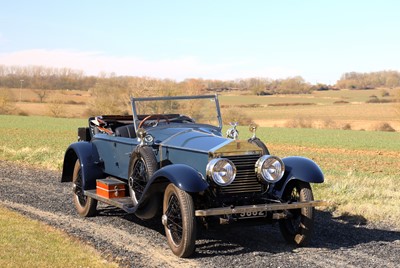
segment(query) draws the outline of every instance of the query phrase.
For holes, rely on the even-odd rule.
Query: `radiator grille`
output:
[[[221,194],[232,194],[249,193],[260,192],[263,190],[263,186],[258,180],[255,173],[255,162],[259,159],[260,155],[242,155],[238,156],[230,156],[226,157],[234,163],[237,169],[236,179],[230,185],[218,188]]]

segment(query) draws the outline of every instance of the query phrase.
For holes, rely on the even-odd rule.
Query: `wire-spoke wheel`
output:
[[[168,243],[174,254],[180,257],[188,257],[195,251],[196,229],[196,221],[194,213],[193,197],[186,192],[178,188],[172,183],[167,186],[164,194],[163,211],[163,215],[162,219],[164,225]]]
[[[290,211],[291,215],[289,219],[280,220],[279,224],[281,232],[286,241],[290,243],[293,243],[299,246],[303,246],[307,245],[310,241],[313,229],[314,221],[314,207],[307,207]],[[284,201],[299,202],[305,202],[314,200],[310,184],[305,182],[295,180],[288,184],[283,197]]]
[[[88,217],[95,216],[97,212],[97,200],[94,199],[85,195],[84,194],[83,182],[82,175],[81,165],[79,159],[77,159],[77,160],[74,167],[73,176],[73,198],[75,206],[79,215],[84,217]]]

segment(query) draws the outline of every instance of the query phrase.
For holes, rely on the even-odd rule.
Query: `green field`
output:
[[[26,117],[20,116],[14,116],[0,115],[0,122],[1,126],[0,133],[0,158],[31,165],[38,166],[55,170],[60,170],[62,166],[63,156],[66,149],[70,143],[77,141],[77,129],[78,127],[87,125],[87,120],[81,119],[63,119],[47,117],[33,116]]]
[[[400,198],[400,182],[398,178],[400,167],[400,132],[352,131],[321,129],[259,128],[257,134],[268,146],[272,154],[284,157],[294,155],[304,156],[312,159],[320,165],[325,174],[325,183],[320,185],[314,185],[316,198],[329,200],[332,204],[328,209],[339,215],[349,213],[363,216],[368,220],[387,223],[400,227],[400,222],[392,220],[400,218],[399,202]],[[58,119],[47,117],[28,117],[0,115],[0,120],[2,127],[0,131],[0,159],[8,160],[29,165],[56,170],[61,170],[64,153],[69,144],[77,140],[77,128],[86,125],[87,121],[83,119]],[[240,137],[247,140],[251,135],[246,127],[239,127]]]

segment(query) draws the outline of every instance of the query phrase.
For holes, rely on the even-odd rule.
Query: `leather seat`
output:
[[[135,132],[134,125],[132,124],[128,125],[127,125],[119,127],[115,129],[115,135],[117,136],[129,138],[136,138],[136,134]]]

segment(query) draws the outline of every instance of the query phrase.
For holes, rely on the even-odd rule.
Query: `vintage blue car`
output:
[[[77,211],[82,216],[87,217],[96,215],[98,201],[117,207],[144,220],[159,217],[164,226],[168,243],[174,254],[180,257],[187,257],[194,253],[197,230],[212,223],[223,224],[246,223],[255,221],[261,224],[278,222],[283,236],[287,241],[301,246],[309,242],[313,228],[314,207],[324,205],[324,201],[314,201],[310,183],[321,183],[325,180],[322,171],[312,160],[297,156],[281,158],[271,155],[266,145],[256,137],[256,126],[250,126],[249,139],[240,140],[235,124],[227,132],[227,138],[222,135],[222,119],[217,95],[193,96],[131,98],[133,116],[114,116],[106,115],[89,118],[89,126],[77,129],[79,141],[70,145],[65,154],[62,176],[62,182],[73,182],[73,198]]]

